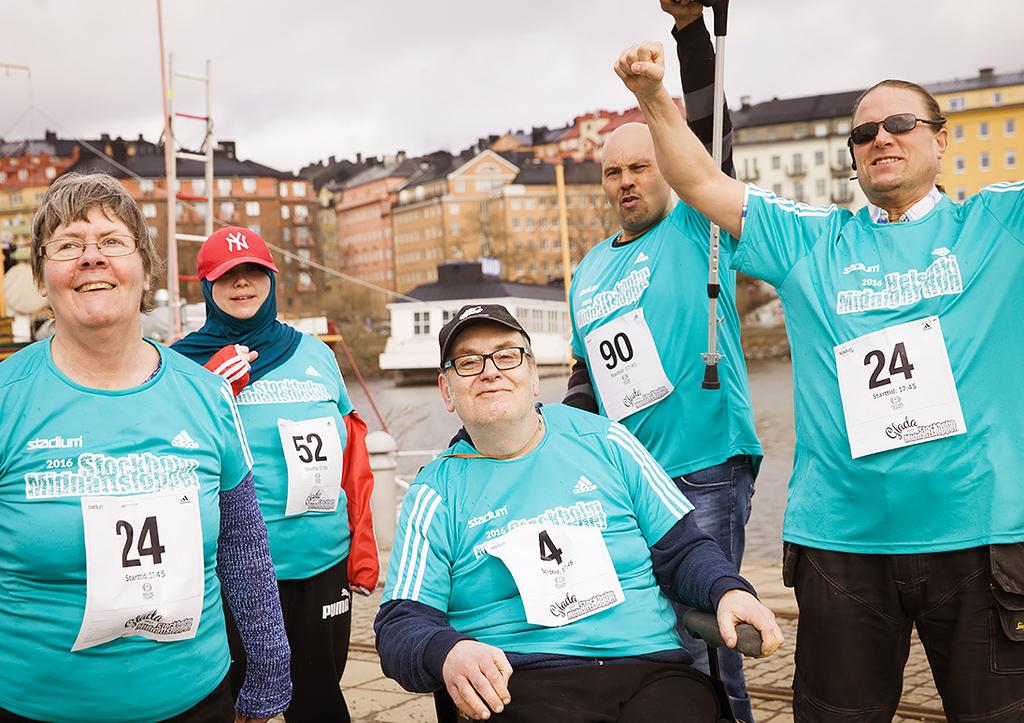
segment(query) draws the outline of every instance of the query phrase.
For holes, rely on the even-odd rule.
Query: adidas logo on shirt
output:
[[[641,251],[638,255],[634,261],[634,264],[642,263],[648,261],[649,257]]]
[[[323,376],[311,365],[310,364],[305,371],[306,376],[321,377]]]
[[[576,495],[596,491],[598,487],[585,476],[581,475],[581,476],[576,483],[573,490],[573,494]]]
[[[198,449],[199,447],[198,443],[194,441],[185,429],[183,429],[171,440],[171,445],[176,447],[188,449]]]

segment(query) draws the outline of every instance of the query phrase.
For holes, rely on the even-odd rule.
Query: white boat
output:
[[[465,305],[480,304],[502,304],[515,316],[529,334],[539,370],[542,375],[566,373],[571,360],[568,313],[564,290],[561,285],[547,285],[506,281],[484,273],[481,261],[439,264],[437,281],[419,286],[406,294],[415,301],[403,300],[388,304],[391,331],[384,350],[379,357],[380,370],[394,372],[398,383],[434,382],[439,367],[438,333],[443,325]]]

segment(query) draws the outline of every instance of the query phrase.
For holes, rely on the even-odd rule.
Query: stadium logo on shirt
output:
[[[306,368],[305,373],[307,376],[322,377],[322,375],[311,365]]]
[[[57,435],[51,438],[38,438],[29,441],[26,446],[26,450],[30,451],[42,449],[58,449],[83,448],[83,437],[81,436],[70,438],[66,438],[60,435]]]
[[[581,475],[577,481],[573,489],[573,494],[577,495],[595,491],[597,490],[597,486],[584,475]]]
[[[171,445],[175,447],[187,449],[199,449],[199,444],[193,440],[185,429],[181,429],[178,433],[171,441]]]
[[[636,264],[645,262],[649,260],[649,257],[641,251],[638,255],[634,261],[634,265]]]
[[[922,300],[943,295],[957,295],[963,292],[963,283],[957,259],[954,254],[939,255],[923,272],[911,267],[906,273],[893,272],[884,275],[885,286],[876,291],[871,288],[839,292],[837,300],[837,314],[843,314],[864,312],[879,309],[891,309],[914,304]]]
[[[507,506],[504,505],[493,510],[489,510],[483,514],[473,517],[468,521],[467,526],[471,528],[478,526],[499,518],[507,516],[508,514]]]

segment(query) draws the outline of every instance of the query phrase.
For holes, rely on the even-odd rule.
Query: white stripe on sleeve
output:
[[[441,501],[440,497],[431,487],[423,486],[417,496],[406,527],[399,573],[393,591],[393,597],[412,600],[418,600],[426,565],[429,548],[427,533],[434,514]]]
[[[680,518],[693,509],[693,505],[688,501],[676,485],[667,475],[649,453],[631,433],[618,423],[612,422],[609,427],[608,439],[618,444],[631,456],[641,469],[641,473],[648,485],[672,514]]]

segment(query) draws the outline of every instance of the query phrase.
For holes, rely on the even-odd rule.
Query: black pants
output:
[[[687,665],[662,663],[611,663],[607,664],[517,671],[509,679],[509,690],[512,700],[502,713],[491,717],[495,723],[535,723],[539,721],[557,721],[561,723],[650,723],[654,721],[670,721],[682,723],[718,723],[722,716],[723,704],[712,682],[700,672]]]
[[[188,710],[164,721],[164,723],[233,723],[235,715],[228,677],[225,677],[217,687],[204,699]],[[0,723],[41,723],[40,721],[19,716],[6,710],[0,709]]]
[[[929,554],[875,555],[832,552],[786,544],[785,575],[794,585],[799,607],[794,694],[794,718],[801,723],[890,723],[901,698],[904,666],[908,658],[912,626],[917,626],[948,721],[997,723],[1024,722],[1024,642],[1012,642],[1001,630],[991,586],[989,547]]]
[[[339,683],[346,665],[351,629],[351,596],[347,576],[347,557],[334,566],[310,578],[278,581],[278,585],[285,627],[291,650],[292,701],[284,716],[289,723],[350,723],[350,716]],[[245,654],[233,618],[228,610],[228,637],[233,661],[230,674],[232,692],[236,696],[244,680],[245,670]]]

